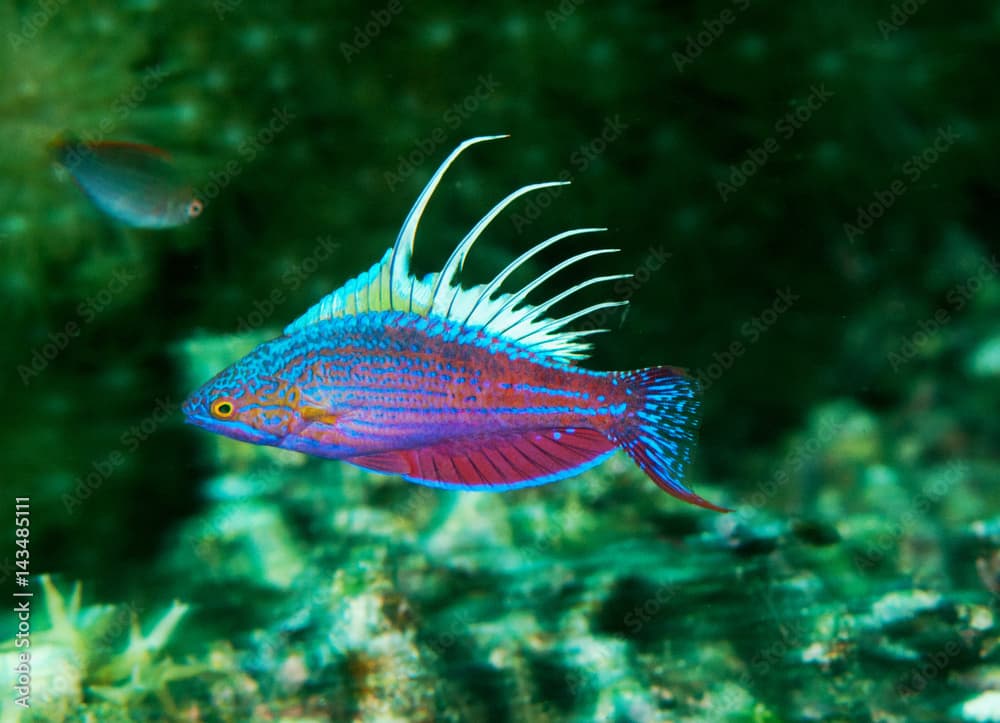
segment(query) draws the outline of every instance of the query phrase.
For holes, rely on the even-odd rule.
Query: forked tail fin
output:
[[[663,366],[622,373],[619,379],[637,399],[620,426],[611,432],[611,437],[657,485],[675,497],[695,505],[722,512],[730,510],[713,504],[696,494],[682,482],[696,439],[699,422],[699,383],[679,369]]]

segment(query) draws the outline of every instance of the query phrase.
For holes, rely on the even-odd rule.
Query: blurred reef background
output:
[[[1000,8],[991,2],[679,2],[336,3],[0,1],[0,296],[7,334],[1,349],[3,487],[0,577],[6,595],[15,589],[14,497],[31,497],[32,709],[14,705],[16,616],[0,616],[0,721],[282,720],[607,721],[1000,721],[1000,279],[998,269]],[[430,173],[461,139],[499,132],[512,137],[465,153],[433,198],[417,238],[417,271],[438,269],[456,242],[502,195],[523,184],[571,177],[573,185],[517,204],[485,232],[462,277],[478,284],[539,240],[573,226],[610,226],[603,239],[623,250],[600,268],[637,274],[610,294],[630,301],[629,312],[583,322],[608,327],[588,367],[617,370],[666,363],[688,367],[705,385],[704,423],[691,484],[730,515],[684,506],[656,488],[623,457],[559,484],[501,494],[444,493],[332,463],[225,440],[183,425],[178,407],[187,393],[382,256]],[[190,175],[206,210],[189,225],[165,232],[132,231],[101,215],[51,162],[45,144],[67,131],[85,139],[137,140],[169,149]],[[534,275],[564,257],[558,249],[536,260]]]

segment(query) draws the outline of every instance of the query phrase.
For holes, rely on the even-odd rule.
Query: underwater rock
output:
[[[473,550],[490,549],[500,550],[510,548],[513,538],[508,520],[510,509],[504,500],[488,494],[447,492],[440,495],[451,502],[447,504],[447,511],[442,514],[440,523],[428,529],[423,536],[423,545],[428,552],[435,555],[457,555],[461,559],[463,549]],[[456,565],[460,560],[452,559]]]
[[[995,377],[1000,376],[1000,336],[995,336],[981,342],[975,349],[970,352],[967,363],[967,370],[975,377]]]
[[[278,509],[259,501],[248,500],[240,502],[227,502],[213,508],[210,514],[198,520],[192,520],[180,531],[178,548],[181,553],[175,563],[203,584],[223,585],[241,581],[252,587],[263,586],[281,590],[288,588],[305,565],[304,556]]]
[[[958,711],[963,720],[979,723],[995,723],[1000,721],[1000,691],[985,691],[961,704]]]
[[[944,602],[943,597],[939,592],[923,590],[913,590],[904,592],[891,592],[872,604],[872,623],[877,629],[909,621],[923,613],[940,609]]]

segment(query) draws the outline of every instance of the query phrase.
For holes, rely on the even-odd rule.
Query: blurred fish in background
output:
[[[137,228],[162,229],[183,225],[199,215],[203,208],[202,202],[195,197],[191,186],[176,167],[169,153],[153,146],[125,141],[88,142],[60,138],[49,144],[55,161],[67,171],[84,192],[101,211],[126,225]]]

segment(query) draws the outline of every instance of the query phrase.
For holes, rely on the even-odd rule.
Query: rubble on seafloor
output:
[[[729,499],[725,484],[696,482],[700,491],[736,508],[730,515],[712,515],[669,501],[622,457],[559,485],[498,495],[433,491],[355,468],[206,436],[206,453],[220,473],[204,485],[211,502],[178,530],[163,567],[179,579],[203,631],[225,617],[235,676],[244,676],[239,695],[196,698],[203,720],[224,719],[237,713],[261,719],[496,720],[790,720],[937,720],[944,710],[958,719],[991,720],[999,631],[994,604],[1000,523],[963,508],[965,534],[947,543],[932,507],[990,474],[973,463],[916,465],[894,457],[900,441],[873,414],[840,402],[821,408],[789,444],[792,453],[781,462],[788,481]],[[248,340],[229,337],[198,341],[190,358],[194,367],[237,355]],[[818,475],[825,494],[814,517],[783,513],[799,487]]]

